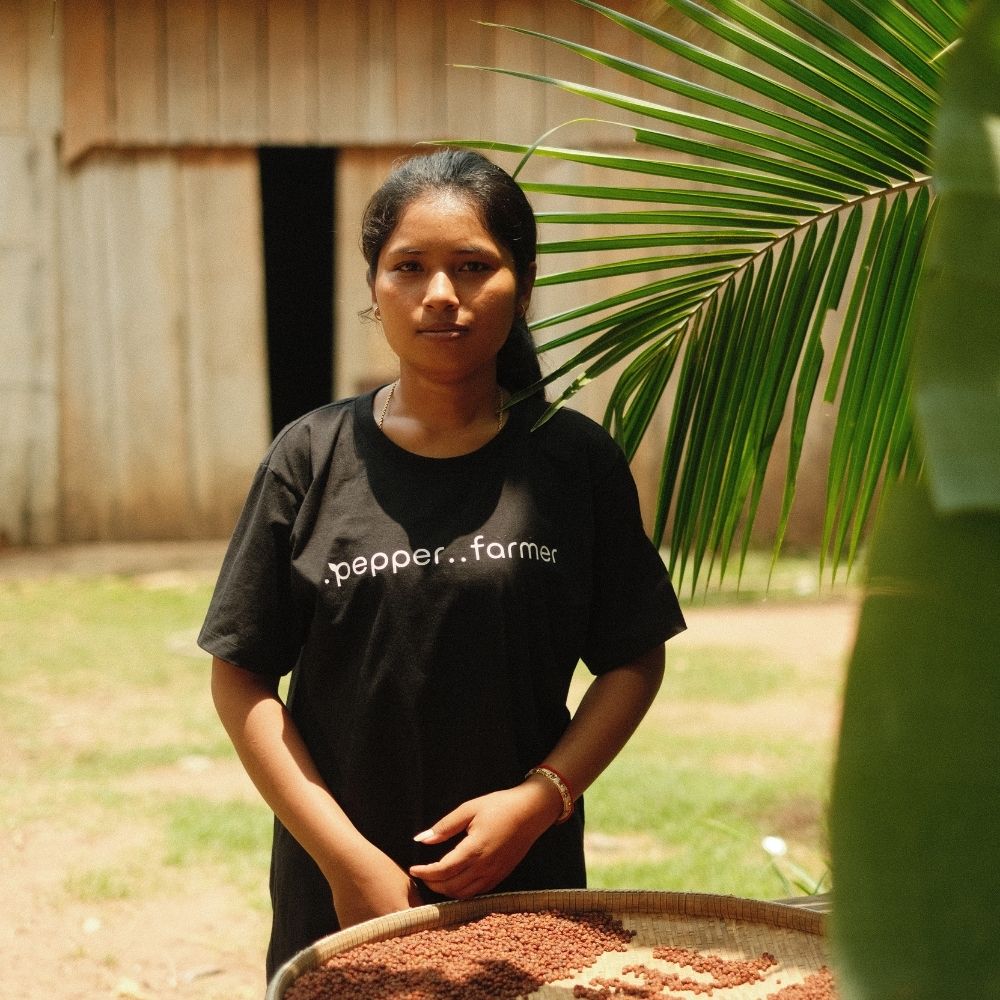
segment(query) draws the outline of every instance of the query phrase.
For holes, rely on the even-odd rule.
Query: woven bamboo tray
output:
[[[783,988],[799,982],[828,963],[821,913],[783,904],[706,894],[644,891],[582,890],[556,890],[490,895],[469,900],[428,905],[378,918],[328,936],[302,951],[278,970],[268,987],[265,1000],[280,1000],[297,978],[333,957],[362,944],[408,935],[417,931],[455,926],[492,914],[556,910],[568,913],[604,911],[621,920],[626,929],[636,931],[627,952],[608,952],[575,977],[546,985],[529,995],[540,1000],[565,1000],[572,997],[574,984],[588,984],[596,976],[617,977],[624,966],[639,963],[655,967],[666,967],[651,956],[654,946],[693,948],[728,959],[751,959],[769,951],[780,964],[769,972],[763,982],[716,991],[717,1000],[762,1000]]]

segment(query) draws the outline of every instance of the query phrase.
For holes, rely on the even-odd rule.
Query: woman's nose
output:
[[[443,306],[458,305],[458,300],[455,288],[449,276],[443,271],[435,271],[430,277],[425,292],[424,301],[426,305],[439,308]]]

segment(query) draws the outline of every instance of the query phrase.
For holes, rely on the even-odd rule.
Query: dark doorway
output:
[[[262,205],[266,312],[272,428],[274,433],[299,416],[332,400],[334,354],[333,306],[334,258],[334,186],[335,150],[324,148],[262,147],[259,152]]]

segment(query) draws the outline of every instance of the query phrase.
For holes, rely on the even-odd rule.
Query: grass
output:
[[[51,860],[62,869],[61,889],[69,899],[103,903],[174,891],[180,886],[223,884],[237,889],[255,909],[267,910],[266,881],[271,821],[268,811],[242,786],[242,773],[209,702],[207,660],[193,642],[210,595],[209,583],[152,586],[142,578],[58,578],[0,581],[0,678],[5,694],[0,706],[0,833],[46,828],[64,833],[71,853]],[[806,697],[820,682],[773,658],[735,647],[690,648],[671,658],[663,694],[631,743],[587,795],[591,884],[597,887],[670,888],[769,898],[786,894],[788,883],[775,865],[796,862],[818,878],[825,859],[824,811],[832,748],[810,734],[768,733],[752,726],[738,732],[699,722],[734,708],[751,716],[771,699]],[[802,593],[806,568],[783,562],[776,578],[789,595]],[[789,846],[789,862],[776,861],[759,846],[764,835],[782,836]],[[749,573],[739,594],[714,594],[710,601],[746,600],[763,585]]]
[[[118,901],[131,898],[137,893],[137,882],[135,874],[119,866],[112,868],[91,868],[72,872],[67,875],[64,884],[65,890],[69,896],[82,902],[99,902]]]
[[[593,886],[705,891],[768,899],[790,893],[760,845],[764,835],[776,835],[795,845],[803,864],[820,875],[824,866],[825,842],[822,819],[825,808],[828,761],[816,747],[807,751],[796,741],[775,741],[750,749],[742,738],[715,735],[670,737],[642,730],[587,795],[588,827],[628,841],[635,830],[645,833],[645,841],[625,857],[605,859],[600,851],[590,864],[590,881]],[[767,764],[740,771],[731,762],[751,758]]]
[[[12,830],[44,826],[72,834],[71,842],[81,841],[79,857],[52,859],[66,868],[62,886],[68,899],[85,902],[112,901],[171,891],[193,876],[224,881],[246,892],[249,905],[265,910],[270,821],[266,808],[242,794],[225,792],[239,766],[208,698],[207,658],[193,643],[212,589],[208,584],[150,587],[137,578],[58,578],[0,582],[0,679],[5,691],[0,720],[7,744],[0,756],[0,825]],[[221,778],[210,799],[192,794],[193,761],[210,765]]]

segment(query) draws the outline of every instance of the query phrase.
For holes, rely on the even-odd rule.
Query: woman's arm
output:
[[[331,886],[334,906],[343,927],[422,902],[408,875],[390,858],[361,836],[326,787],[296,726],[277,694],[276,682],[217,658],[213,658],[212,693],[216,709],[245,769],[275,815],[316,862]]]
[[[665,664],[664,645],[660,644],[628,664],[599,676],[591,683],[565,733],[544,761],[565,778],[576,797],[582,794],[613,760],[624,746],[648,711],[661,685]]]
[[[466,837],[437,863],[411,867],[410,874],[423,880],[434,891],[460,899],[491,890],[513,870],[539,836],[562,814],[563,802],[556,785],[542,775],[534,775],[517,786],[465,802],[418,837],[423,843],[440,843],[465,830]],[[544,762],[564,777],[575,797],[581,795],[622,749],[650,707],[662,681],[664,666],[664,647],[662,643],[631,662],[594,678],[565,732]]]

